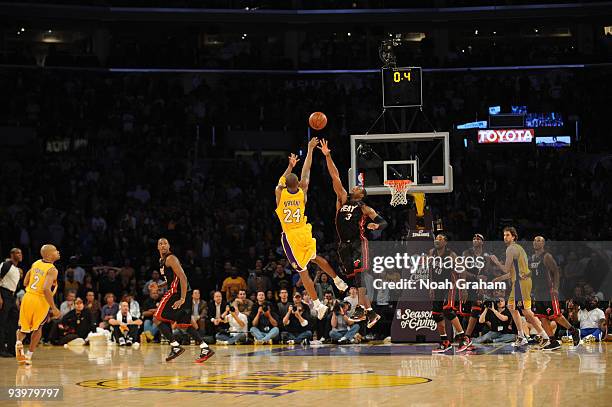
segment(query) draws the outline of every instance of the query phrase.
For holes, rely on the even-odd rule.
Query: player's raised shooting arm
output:
[[[553,289],[557,292],[559,287],[560,279],[560,271],[558,266],[552,255],[548,252],[544,257],[544,261],[545,265],[549,272],[551,276],[553,285]]]
[[[312,157],[315,146],[318,144],[318,138],[313,137],[308,144],[308,148],[306,158],[304,162],[301,174],[299,186],[306,193],[308,189],[309,185],[310,171],[312,163]]]
[[[58,272],[56,268],[51,268],[47,273],[44,284],[44,295],[47,302],[52,310],[57,310],[56,306],[53,299],[53,294],[51,290],[52,286],[57,281]]]
[[[347,195],[346,191],[342,184],[340,177],[339,172],[331,156],[331,150],[329,149],[327,140],[321,139],[319,148],[325,156],[326,160],[326,165],[329,173],[332,179],[333,188],[337,196],[339,202],[342,204],[346,201]]]
[[[186,297],[187,291],[187,279],[184,271],[177,257],[171,254],[166,260],[166,264],[171,267],[178,277],[180,281],[181,290],[180,297],[184,302]]]
[[[371,230],[381,230],[385,229],[388,225],[385,219],[380,216],[374,209],[366,205],[362,205],[362,212],[374,222],[368,223],[367,228]]]
[[[299,160],[296,154],[291,153],[288,158],[289,162],[288,161],[288,166],[284,172],[279,179],[278,183],[275,189],[276,203],[278,205],[281,195],[282,190],[286,187],[286,178],[292,171],[295,166]]]

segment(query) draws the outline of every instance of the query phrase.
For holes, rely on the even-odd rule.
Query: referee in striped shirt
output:
[[[16,303],[16,291],[22,276],[18,265],[23,259],[21,250],[17,248],[13,248],[10,252],[10,258],[1,264],[0,269],[0,357],[15,357],[14,349],[16,337],[15,336],[19,316],[19,312]]]

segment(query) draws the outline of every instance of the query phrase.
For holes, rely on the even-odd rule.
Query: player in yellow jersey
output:
[[[523,247],[516,243],[518,236],[516,229],[513,227],[505,227],[503,231],[504,242],[507,246],[506,253],[506,259],[504,267],[505,274],[492,281],[498,281],[510,279],[512,284],[511,291],[507,302],[507,306],[514,320],[518,333],[516,342],[512,345],[516,347],[526,345],[528,342],[524,335],[523,326],[523,322],[519,310],[520,308],[526,320],[535,327],[542,339],[540,343],[541,347],[547,346],[550,342],[549,338],[543,328],[539,319],[535,317],[531,309],[531,297],[532,283],[528,257]]]
[[[42,259],[36,261],[26,275],[24,281],[26,292],[21,303],[19,321],[19,328],[17,332],[16,355],[19,364],[31,365],[32,355],[41,338],[43,325],[46,321],[50,308],[54,319],[60,317],[60,312],[54,302],[53,297],[57,288],[57,280],[58,272],[53,263],[60,259],[60,254],[56,247],[49,244],[44,244],[40,251]],[[22,342],[28,333],[32,333],[28,352],[24,354]]]
[[[276,212],[282,227],[281,242],[286,255],[292,267],[298,271],[305,288],[312,299],[319,319],[323,318],[327,310],[326,306],[321,303],[317,296],[314,284],[307,270],[308,263],[312,261],[331,277],[340,291],[345,291],[347,287],[346,283],[338,276],[326,260],[316,254],[316,241],[312,236],[312,227],[307,221],[305,210],[313,152],[318,143],[318,139],[314,136],[309,143],[307,155],[302,170],[300,180],[292,171],[299,160],[295,154],[291,154],[289,158],[289,165],[281,177],[275,191],[277,207]]]

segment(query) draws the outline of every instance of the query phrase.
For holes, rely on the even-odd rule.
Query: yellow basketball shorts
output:
[[[50,308],[44,296],[30,293],[26,293],[23,298],[20,309],[19,323],[20,331],[26,333],[33,332],[39,329],[43,325],[47,318]]]
[[[290,230],[281,234],[281,242],[287,258],[294,269],[298,271],[305,270],[309,262],[316,257],[316,240],[312,236],[312,228],[310,224],[306,224],[304,227],[297,229]]]
[[[531,277],[527,279],[519,279],[515,280],[512,284],[512,288],[508,300],[508,304],[514,304],[516,308],[531,309],[531,298],[532,282]]]

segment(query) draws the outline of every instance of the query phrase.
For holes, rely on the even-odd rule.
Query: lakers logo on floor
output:
[[[394,387],[428,383],[430,379],[420,377],[406,376],[378,375],[370,371],[355,373],[347,373],[332,371],[287,372],[283,371],[261,371],[245,375],[235,374],[223,374],[211,376],[153,376],[121,379],[93,380],[78,383],[81,387],[118,390],[143,391],[153,391],[209,393],[245,395],[262,395],[275,397],[299,391]]]

